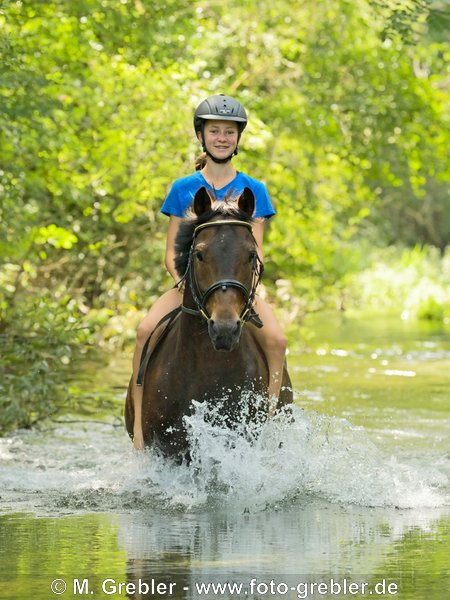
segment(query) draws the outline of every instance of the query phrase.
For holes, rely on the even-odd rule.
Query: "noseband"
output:
[[[234,288],[240,291],[245,300],[245,305],[240,315],[239,319],[242,325],[251,319],[254,312],[252,309],[257,287],[261,279],[264,268],[262,263],[256,251],[255,253],[252,268],[252,283],[250,291],[245,285],[238,281],[233,279],[223,279],[213,284],[202,294],[199,289],[195,272],[195,268],[193,262],[193,255],[195,248],[195,241],[198,234],[201,230],[211,227],[216,227],[226,225],[239,226],[243,226],[250,230],[253,236],[251,224],[245,221],[233,220],[218,220],[199,225],[195,228],[192,243],[189,254],[188,266],[184,275],[181,281],[188,279],[191,291],[197,310],[191,309],[186,307],[182,304],[182,311],[189,314],[203,317],[208,323],[212,320],[206,308],[206,304],[211,295],[216,291],[220,289],[225,291],[229,288]]]

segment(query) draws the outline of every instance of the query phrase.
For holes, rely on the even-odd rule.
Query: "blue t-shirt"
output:
[[[200,171],[196,171],[195,173],[175,181],[172,186],[162,206],[161,211],[164,214],[170,216],[184,217],[187,210],[191,204],[197,191],[203,186],[213,192],[213,196],[218,200],[220,200],[230,193],[234,195],[239,196],[245,187],[249,187],[255,195],[255,211],[253,215],[254,218],[268,218],[274,215],[275,211],[270,200],[266,187],[263,183],[241,172],[237,172],[236,176],[232,181],[222,188],[218,190],[214,189],[206,180]]]

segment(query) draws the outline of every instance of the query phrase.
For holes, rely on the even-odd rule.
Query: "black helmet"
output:
[[[196,133],[203,130],[204,120],[227,120],[237,122],[239,130],[239,135],[245,129],[247,122],[247,117],[245,109],[238,101],[231,97],[223,94],[211,96],[201,102],[196,109],[194,115],[194,127]]]

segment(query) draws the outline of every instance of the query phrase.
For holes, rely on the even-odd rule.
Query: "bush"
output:
[[[415,318],[445,322],[450,322],[450,248],[443,255],[434,247],[425,246],[406,249],[392,247],[375,251],[372,257],[371,266],[354,276],[349,287],[352,298],[361,307],[373,309],[395,310],[401,313],[403,318]]]
[[[43,294],[38,298],[28,298],[15,308],[13,321],[2,321],[2,334],[0,334],[0,352],[2,359],[0,366],[0,435],[21,427],[29,427],[37,421],[52,414],[65,403],[71,401],[67,391],[67,380],[70,367],[86,349],[90,333],[81,326],[80,316],[73,311],[71,304],[67,299],[59,302],[52,300],[49,294]]]

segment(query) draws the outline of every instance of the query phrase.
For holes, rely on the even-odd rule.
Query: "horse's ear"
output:
[[[243,191],[238,200],[238,205],[239,209],[243,211],[249,215],[249,216],[253,216],[254,211],[255,207],[255,199],[254,195],[252,191],[249,187],[245,187]]]
[[[206,188],[203,185],[196,193],[194,197],[193,204],[193,209],[196,215],[199,216],[210,210],[211,210],[213,201]]]

